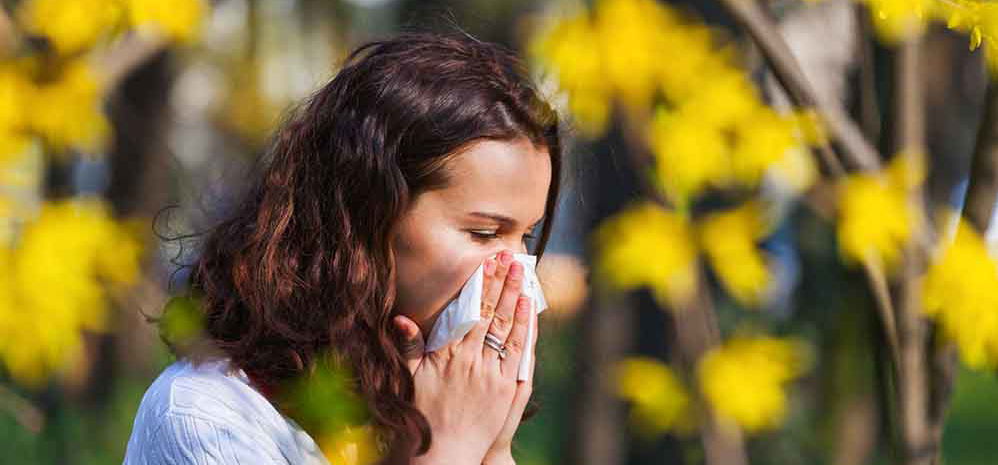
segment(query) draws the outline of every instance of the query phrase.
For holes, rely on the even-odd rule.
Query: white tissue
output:
[[[451,301],[437,319],[428,336],[425,348],[426,352],[431,352],[439,349],[450,342],[465,336],[481,319],[481,302],[484,279],[484,261],[466,282],[457,298]],[[536,255],[513,254],[513,259],[523,264],[524,274],[522,294],[531,299],[533,307],[538,314],[548,307],[536,274]],[[528,380],[532,349],[523,354],[518,371],[518,379],[524,381]],[[535,328],[532,318],[528,325],[527,342],[532,341]]]

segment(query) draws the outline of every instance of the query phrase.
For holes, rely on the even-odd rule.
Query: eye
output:
[[[485,242],[499,238],[499,235],[494,231],[473,230],[469,231],[476,240],[480,241]],[[536,235],[527,233],[523,237],[523,242],[531,241],[536,239]]]
[[[493,231],[469,231],[474,239],[482,241],[486,241],[498,238],[498,235]]]

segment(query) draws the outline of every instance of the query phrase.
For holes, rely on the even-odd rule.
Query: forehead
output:
[[[450,160],[447,167],[450,184],[438,193],[453,205],[461,208],[487,210],[512,216],[520,221],[534,221],[543,214],[552,174],[551,160],[546,148],[536,147],[528,140],[524,138],[511,141],[482,140],[474,143]]]

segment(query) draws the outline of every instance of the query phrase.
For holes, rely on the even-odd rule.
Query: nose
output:
[[[517,242],[507,247],[510,250],[515,253],[524,254],[528,253],[526,245],[523,241],[515,241]]]
[[[523,254],[527,254],[529,253],[526,247],[526,245],[521,242],[517,244],[504,244],[491,251],[491,255],[490,256],[498,254],[505,250],[509,250],[514,253]]]

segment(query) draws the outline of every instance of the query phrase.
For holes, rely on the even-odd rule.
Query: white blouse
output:
[[[181,359],[166,368],[146,391],[138,408],[123,465],[224,465],[247,464],[274,465],[329,465],[313,439],[291,419],[280,413],[264,396],[251,386],[244,370],[232,370],[227,360],[211,360],[195,366],[189,360]]]

